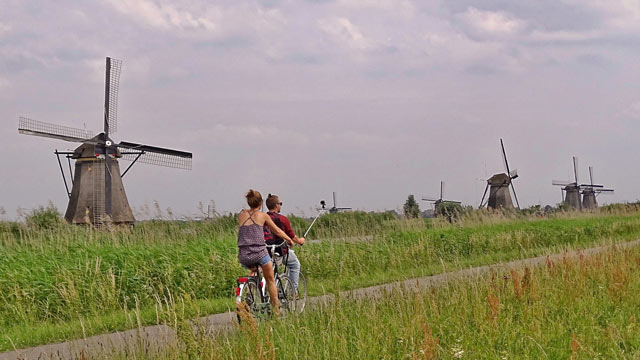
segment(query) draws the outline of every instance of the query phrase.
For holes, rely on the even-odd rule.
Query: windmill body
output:
[[[590,183],[588,184],[580,185],[583,187],[582,196],[582,205],[583,209],[592,210],[597,209],[598,205],[597,201],[597,197],[599,194],[606,193],[610,194],[615,191],[612,189],[605,189],[603,185],[594,184],[593,175],[593,167],[589,166]]]
[[[51,138],[72,142],[81,143],[73,152],[61,152],[55,151],[68,195],[69,201],[65,215],[67,221],[74,224],[91,224],[98,227],[110,224],[132,224],[135,220],[121,179],[136,162],[191,170],[192,153],[123,141],[117,144],[110,137],[117,129],[117,111],[118,89],[121,65],[121,61],[106,57],[104,120],[104,131],[95,136],[91,131],[52,124],[20,117],[18,129],[20,134]],[[72,188],[70,192],[60,158],[64,154],[69,162],[69,170],[72,181]],[[121,173],[118,159],[132,161],[126,170]],[[75,175],[72,170],[71,160],[75,160]]]
[[[513,183],[513,180],[518,177],[517,169],[512,170],[510,169],[505,150],[503,140],[500,138],[501,149],[501,153],[506,172],[496,174],[489,178],[479,207],[485,207],[485,197],[487,199],[486,206],[492,209],[505,209],[514,208],[511,192],[513,190],[513,199],[515,199],[516,205],[519,209],[519,204]],[[487,190],[489,194],[487,198]]]
[[[579,185],[574,184],[570,184],[564,187],[565,195],[565,202],[570,208],[578,210],[582,208]]]
[[[583,191],[582,202],[582,208],[590,210],[597,209],[598,206],[596,198],[596,192],[592,189],[587,189]]]
[[[501,208],[508,209],[514,207],[510,191],[511,179],[505,172],[491,176],[487,181],[489,188],[489,195],[487,205],[488,208],[497,209]]]
[[[118,159],[122,157],[121,152],[117,150],[110,162],[108,171],[111,175],[110,190],[105,189],[105,171],[107,167],[105,157],[97,156],[96,144],[83,144],[74,150],[72,157],[75,161],[75,170],[73,178],[73,186],[64,219],[73,224],[99,224],[103,223],[130,224],[134,223],[135,219],[128,201],[122,180]],[[104,197],[110,192],[111,213],[107,213],[104,207],[108,201]]]

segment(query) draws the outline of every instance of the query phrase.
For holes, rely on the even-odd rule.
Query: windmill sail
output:
[[[125,172],[137,161],[150,164],[185,169],[192,169],[192,153],[130,142],[114,143],[110,136],[117,131],[117,112],[119,85],[122,61],[106,57],[103,131],[97,135],[90,131],[46,123],[26,118],[20,116],[18,130],[22,134],[52,138],[83,143],[71,153],[67,153],[67,157],[76,160],[71,193],[67,190],[69,197],[65,219],[71,223],[80,224],[92,224],[98,228],[110,223],[121,224],[130,224],[135,221],[122,182],[123,175],[120,171],[118,159],[133,161]]]
[[[136,161],[148,164],[156,165],[174,168],[190,170],[192,167],[192,153],[176,150],[152,146],[122,141],[117,145],[122,155],[122,159],[129,161]]]
[[[52,138],[72,142],[84,142],[93,137],[93,132],[88,130],[79,129],[65,126],[48,123],[35,120],[24,117],[20,117],[19,120],[18,132],[21,134]]]
[[[516,203],[517,208],[520,209],[519,203],[513,182],[513,179],[517,178],[518,174],[517,169],[511,170],[509,166],[505,149],[503,139],[500,139],[500,143],[502,152],[503,160],[506,172],[506,176],[508,177],[507,192],[510,185],[511,190],[513,193],[514,199]]]
[[[552,185],[557,186],[567,186],[572,184],[572,182],[568,181],[556,180],[552,180]]]
[[[121,70],[122,62],[123,61],[107,57],[106,60],[105,89],[105,115],[104,132],[108,135],[117,132],[117,110],[119,86],[119,81]]]

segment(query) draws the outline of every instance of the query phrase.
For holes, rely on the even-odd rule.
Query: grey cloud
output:
[[[476,63],[467,67],[465,70],[468,74],[477,75],[483,75],[485,76],[498,74],[499,70],[492,66],[488,64],[484,63]]]
[[[206,49],[207,48],[214,48],[228,50],[242,48],[246,48],[255,45],[255,41],[248,36],[238,35],[230,35],[232,36],[225,37],[221,39],[216,39],[196,42],[194,45],[198,48]]]
[[[74,146],[16,134],[17,115],[31,115],[40,120],[94,129],[100,123],[105,55],[111,55],[124,60],[120,91],[118,140],[129,140],[194,151],[194,171],[181,172],[149,166],[136,167],[124,182],[133,207],[156,200],[182,214],[193,210],[198,201],[216,200],[220,211],[236,211],[243,206],[241,194],[249,187],[282,193],[293,207],[309,210],[311,199],[326,198],[338,190],[341,201],[357,208],[380,209],[400,207],[408,194],[425,195],[442,179],[447,181],[449,195],[470,204],[478,203],[485,185],[476,179],[502,170],[497,139],[504,136],[512,163],[519,168],[518,194],[523,205],[558,202],[559,194],[549,183],[552,178],[564,176],[574,153],[595,166],[604,183],[619,187],[610,201],[635,200],[638,196],[628,179],[640,179],[640,172],[625,164],[635,162],[633,136],[639,129],[634,115],[640,92],[631,80],[638,76],[638,33],[611,31],[602,22],[611,16],[587,6],[528,2],[413,2],[419,11],[404,17],[378,10],[339,6],[334,2],[230,1],[216,2],[236,16],[217,33],[176,28],[169,31],[140,24],[103,3],[14,1],[0,16],[0,22],[11,24],[11,32],[0,38],[0,76],[9,83],[0,90],[0,114],[6,129],[0,133],[0,142],[21,157],[3,159],[2,166],[16,176],[0,178],[0,204],[11,213],[17,206],[32,207],[51,199],[62,209],[66,198],[51,149]],[[527,24],[512,36],[478,36],[473,41],[459,16],[471,6],[484,11],[504,13]],[[348,18],[372,46],[361,48],[341,47],[317,28],[318,19]],[[205,3],[175,1],[178,8],[195,13]],[[287,162],[273,163],[271,153],[285,153]],[[245,16],[240,10],[249,8],[255,11]],[[602,123],[621,112],[615,122]]]
[[[576,57],[576,61],[580,64],[601,68],[603,68],[611,65],[611,61],[605,57],[599,54],[587,53],[588,54],[583,54]]]

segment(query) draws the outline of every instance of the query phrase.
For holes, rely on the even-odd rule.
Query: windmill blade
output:
[[[568,186],[574,183],[568,181],[552,180],[552,185],[559,186]]]
[[[445,200],[442,200],[442,203],[447,203],[460,204],[463,202],[459,201]]]
[[[444,181],[441,181],[440,198],[441,201],[444,197],[444,185],[445,185]]]
[[[128,142],[120,142],[117,146],[122,155],[122,159],[130,161],[137,161],[149,164],[182,169],[191,170],[192,166],[192,153],[176,150],[151,146]]]
[[[603,188],[604,186],[605,185],[591,184],[579,184],[580,187],[591,188]]]
[[[336,210],[350,210],[353,208],[349,207],[337,207]]]
[[[117,110],[119,86],[119,80],[121,71],[122,61],[108,57],[106,59],[105,90],[105,102],[104,125],[104,132],[108,135],[117,132]]]
[[[333,192],[333,207],[336,208],[336,192]]]
[[[510,182],[511,187],[514,195],[514,198],[516,202],[517,208],[520,209],[519,203],[513,182]]]
[[[500,140],[502,153],[503,157],[503,160],[507,175],[508,174],[510,174],[510,171],[506,155],[506,153],[503,142],[502,137]]]
[[[71,142],[85,142],[93,137],[93,132],[88,130],[79,129],[70,127],[47,123],[31,119],[24,117],[20,117],[19,120],[18,132],[21,134],[58,139]]]
[[[579,184],[578,175],[578,157],[574,156],[573,159],[574,171],[575,181],[576,185]]]
[[[602,192],[610,194],[614,193],[614,189],[596,189],[597,192]]]
[[[421,200],[430,202],[434,202],[439,201],[439,199],[432,197],[422,197],[422,199]]]
[[[591,185],[593,186],[594,183],[593,178],[593,167],[591,166],[589,166],[589,170],[590,180]]]
[[[481,202],[480,206],[479,206],[480,208],[483,207],[485,196],[486,198],[487,191],[489,188],[489,183],[487,183]]]

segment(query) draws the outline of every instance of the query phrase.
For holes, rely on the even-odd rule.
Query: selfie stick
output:
[[[314,219],[307,230],[306,231],[303,236],[304,237],[306,238],[307,235],[310,230],[320,215],[325,211],[325,203],[323,199],[321,202],[321,204],[322,208],[320,209],[319,210],[318,214]]]

